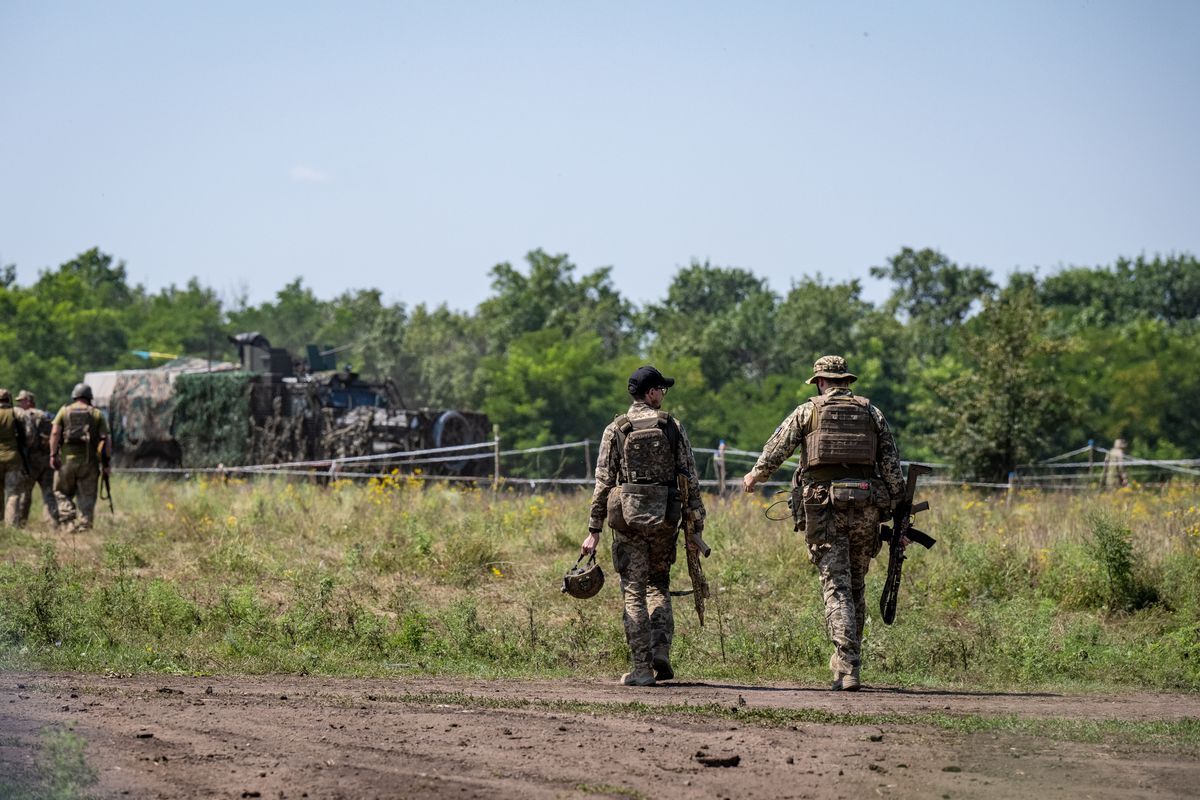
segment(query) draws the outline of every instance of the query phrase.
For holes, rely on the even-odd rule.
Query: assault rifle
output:
[[[115,511],[112,496],[110,478],[108,472],[111,462],[111,454],[107,446],[108,439],[102,438],[97,448],[97,455],[101,465],[100,478],[101,483],[100,500],[107,500],[110,508],[110,513],[115,515]]]
[[[881,539],[890,542],[888,571],[883,593],[880,600],[880,611],[885,624],[892,624],[895,618],[906,544],[910,542],[916,542],[929,549],[937,542],[932,537],[912,527],[913,515],[929,508],[928,502],[913,503],[918,476],[932,472],[929,466],[913,463],[909,467],[905,494],[894,510],[891,527],[881,526]]]
[[[671,592],[674,597],[692,594],[696,611],[700,625],[704,625],[705,600],[709,595],[709,587],[704,575],[700,559],[700,553],[707,557],[711,554],[711,549],[695,529],[695,520],[688,509],[689,497],[688,474],[678,473],[677,480],[681,505],[681,522],[684,533],[686,558],[689,576],[692,584],[692,590]]]

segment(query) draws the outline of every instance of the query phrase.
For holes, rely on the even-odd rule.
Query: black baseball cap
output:
[[[638,368],[631,374],[628,384],[628,390],[631,395],[641,395],[653,388],[669,388],[675,384],[675,379],[666,377],[653,366],[647,365]]]

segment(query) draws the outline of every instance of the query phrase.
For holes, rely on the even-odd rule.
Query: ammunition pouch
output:
[[[647,533],[676,528],[680,524],[682,508],[677,487],[658,484],[623,483],[619,488],[619,497],[616,503],[610,501],[608,507],[610,526],[617,530]],[[619,525],[613,525],[615,510],[620,511]]]
[[[628,533],[629,529],[625,522],[622,506],[622,494],[621,487],[618,486],[611,489],[608,496],[606,508],[606,516],[609,527],[616,531],[623,533]]]
[[[851,479],[843,479],[831,482],[830,487],[830,496],[835,509],[858,509],[873,505],[873,495],[871,480]]]
[[[801,482],[801,471],[799,467],[792,475],[788,500],[788,505],[794,524],[794,531],[799,532],[805,530],[806,525],[804,508],[803,489]]]

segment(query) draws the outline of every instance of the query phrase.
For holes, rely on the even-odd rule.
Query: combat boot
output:
[[[834,679],[830,688],[833,691],[858,691],[861,686],[859,674],[859,670],[856,666],[851,673],[834,672]]]
[[[641,666],[635,668],[632,672],[626,673],[622,676],[620,683],[627,686],[650,686],[655,685],[656,681],[654,673],[648,666]]]
[[[656,681],[664,681],[673,679],[674,675],[672,667],[669,661],[669,654],[664,650],[656,651],[652,659],[652,666],[656,674]]]

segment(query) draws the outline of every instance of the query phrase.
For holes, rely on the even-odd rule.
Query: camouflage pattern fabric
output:
[[[634,669],[650,669],[654,655],[668,660],[674,632],[674,625],[669,585],[670,570],[677,553],[677,533],[661,534],[646,534],[614,531],[612,550],[614,568],[619,575],[623,604],[623,621]]]
[[[623,601],[623,623],[635,671],[642,668],[650,669],[654,655],[668,660],[674,629],[673,613],[669,591],[670,569],[676,558],[676,528],[664,526],[654,531],[613,530],[613,565],[619,577]],[[595,472],[596,477],[588,526],[593,530],[601,529],[608,515],[608,502],[620,478],[622,464],[615,424],[610,423],[603,432]],[[705,511],[700,494],[693,451],[683,426],[679,423],[679,435],[675,455],[676,469],[687,473],[689,485],[689,507],[698,514],[696,529],[702,531]],[[642,402],[634,402],[626,413],[631,422],[657,416],[659,411]]]
[[[54,485],[58,508],[60,524],[71,525],[77,530],[85,530],[92,526],[98,491],[99,473],[99,463],[94,459],[71,456],[63,457],[62,465],[55,475]]]
[[[594,530],[602,529],[607,515],[607,502],[610,493],[617,484],[621,473],[621,454],[615,425],[611,423],[603,431],[595,471],[595,483],[588,526]],[[693,451],[683,425],[676,420],[680,434],[675,456],[677,470],[684,472],[688,475],[689,487],[689,508],[698,513],[697,530],[703,530],[705,511],[700,493]],[[634,402],[625,414],[632,421],[658,416],[657,410],[642,402]]]
[[[828,483],[807,484],[804,489],[805,537],[810,559],[817,567],[821,580],[826,613],[826,630],[835,648],[829,664],[833,672],[854,673],[860,665],[860,650],[866,615],[865,582],[871,561],[882,547],[879,533],[880,512],[876,506],[868,505],[857,508],[836,508],[830,497]]]
[[[164,370],[143,370],[121,374],[116,377],[108,410],[112,422],[114,448],[133,451],[149,443],[167,441],[172,437],[171,428],[175,407],[175,402],[172,384],[174,375]]]
[[[865,580],[871,561],[880,550],[879,525],[881,508],[894,504],[904,494],[905,484],[897,447],[882,412],[871,404],[870,413],[875,423],[877,441],[874,471],[877,477],[869,479],[871,499],[858,507],[835,506],[830,491],[831,480],[810,480],[802,471],[798,477],[805,521],[805,537],[810,559],[816,566],[821,579],[825,607],[827,632],[835,647],[830,663],[831,669],[842,674],[856,671],[860,664],[862,634],[866,617]],[[765,480],[799,448],[801,464],[805,462],[804,441],[812,430],[813,404],[807,401],[797,408],[777,429],[766,444],[753,470],[760,480]],[[853,394],[846,387],[828,387],[825,394]]]
[[[31,456],[30,461],[32,475],[30,480],[26,481],[20,499],[19,521],[22,526],[27,523],[32,505],[33,488],[40,488],[43,505],[42,519],[51,526],[59,524],[57,496],[54,490],[55,471],[50,468],[47,456]]]
[[[8,461],[0,462],[0,504],[3,508],[3,516],[4,524],[13,527],[20,527],[20,507],[21,497],[29,481],[19,460],[14,463]]]
[[[57,502],[53,487],[54,473],[49,464],[49,430],[51,422],[50,415],[42,409],[30,408],[21,412],[25,426],[25,438],[28,446],[28,459],[30,471],[29,479],[25,481],[18,502],[18,519],[21,526],[27,523],[32,503],[32,494],[35,487],[40,487],[43,501],[43,519],[52,525],[57,523]]]
[[[805,461],[804,444],[806,436],[811,432],[813,405],[807,401],[794,410],[776,430],[767,442],[753,470],[760,480],[766,480],[778,469],[780,465],[799,449],[801,464]],[[905,485],[898,449],[882,412],[872,404],[869,410],[876,426],[877,444],[876,471],[894,500],[903,496]],[[841,387],[827,389],[826,394],[839,394],[852,395],[851,390]]]

